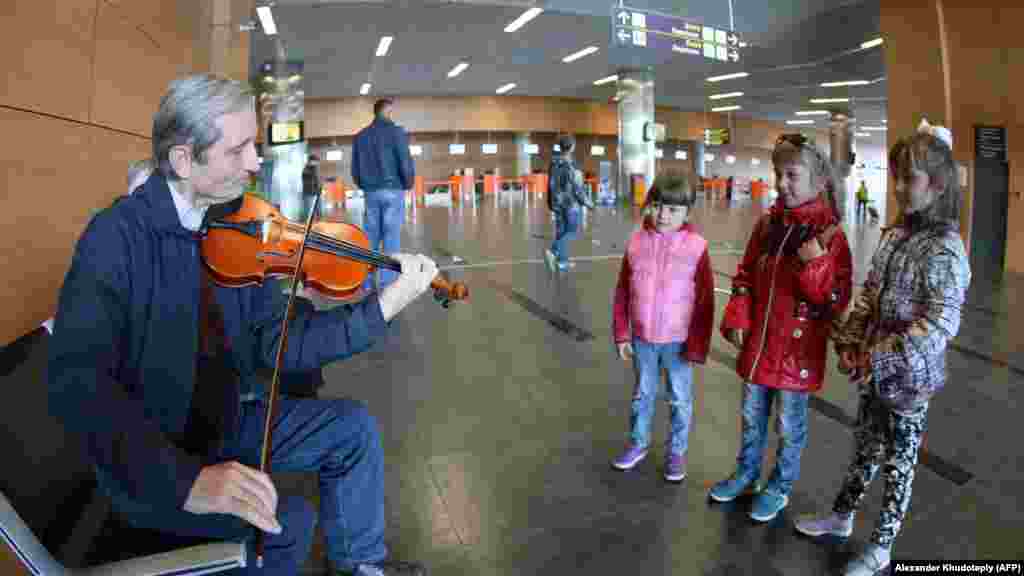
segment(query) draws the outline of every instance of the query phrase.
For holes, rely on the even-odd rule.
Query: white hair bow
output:
[[[919,132],[927,133],[947,144],[951,150],[953,146],[951,130],[943,126],[933,126],[928,123],[927,119],[922,119],[922,120],[918,127]]]

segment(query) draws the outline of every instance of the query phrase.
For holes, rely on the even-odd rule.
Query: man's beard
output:
[[[208,194],[197,194],[196,199],[196,204],[204,206],[226,203],[236,199],[244,193],[246,181],[242,180],[235,180],[224,184],[212,193]]]

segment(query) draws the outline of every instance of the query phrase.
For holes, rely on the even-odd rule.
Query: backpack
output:
[[[561,158],[556,158],[552,163],[549,179],[548,208],[552,211],[556,211],[568,207],[574,202],[575,194],[574,187],[576,186],[574,178],[574,170],[571,163]]]

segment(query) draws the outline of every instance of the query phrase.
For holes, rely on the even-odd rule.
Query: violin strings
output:
[[[354,256],[380,267],[394,269],[398,263],[392,259],[343,240],[338,240],[326,235],[311,230],[310,236],[317,241],[321,249],[326,248],[335,250],[339,250],[348,255]],[[304,231],[305,228],[296,224],[288,223],[285,226],[293,231]]]

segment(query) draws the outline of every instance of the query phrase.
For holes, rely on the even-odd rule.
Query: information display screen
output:
[[[292,122],[279,122],[270,124],[267,132],[269,137],[268,145],[272,146],[302,142],[304,139],[304,126],[302,121],[294,121]]]

